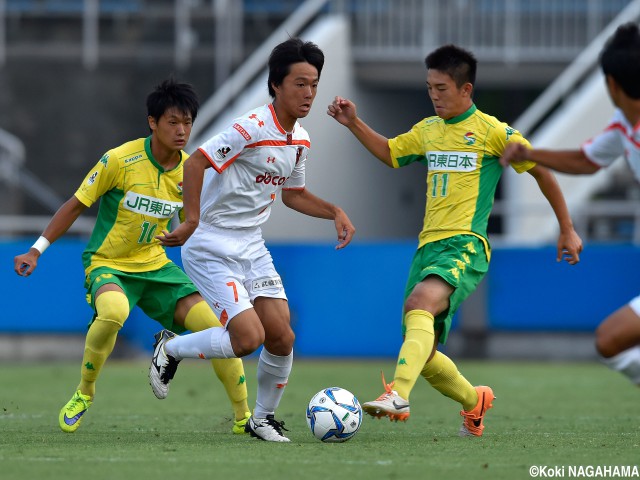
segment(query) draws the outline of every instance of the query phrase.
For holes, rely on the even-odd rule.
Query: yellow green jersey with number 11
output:
[[[418,161],[427,167],[427,182],[426,207],[423,228],[419,237],[419,247],[431,242],[458,235],[471,234],[479,237],[483,241],[488,257],[490,251],[487,236],[488,219],[493,205],[495,192],[502,170],[499,159],[507,143],[513,141],[529,145],[519,132],[494,117],[484,114],[473,105],[465,113],[447,120],[435,116],[424,119],[418,123],[408,132],[389,140],[389,144],[393,165],[396,169]],[[522,162],[513,166],[519,174],[534,167],[534,162]]]
[[[181,160],[175,168],[167,171],[155,161],[151,151],[151,137],[131,141],[108,151],[104,155],[86,177],[74,196],[88,208],[100,199],[99,211],[91,237],[83,254],[83,261],[86,275],[98,267],[106,266],[125,272],[142,272],[156,270],[170,262],[162,245],[154,237],[168,229],[170,221],[182,208],[183,203],[182,194],[183,164],[188,155],[181,150]]]

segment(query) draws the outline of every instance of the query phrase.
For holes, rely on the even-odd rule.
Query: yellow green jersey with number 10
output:
[[[108,151],[104,155],[86,177],[74,196],[88,208],[100,198],[100,203],[95,226],[83,255],[83,262],[86,274],[98,267],[106,266],[126,272],[142,272],[156,270],[170,262],[163,247],[155,237],[169,228],[170,221],[182,208],[183,203],[182,194],[183,164],[188,155],[181,150],[181,160],[175,168],[166,172],[155,160],[151,151],[151,137],[131,141]]]
[[[471,234],[481,238],[488,256],[490,251],[487,236],[488,219],[493,205],[495,192],[502,170],[499,159],[507,143],[513,141],[529,145],[519,132],[494,117],[484,114],[473,105],[470,109],[456,117],[446,120],[436,116],[423,119],[408,132],[389,140],[389,145],[394,168],[402,167],[417,161],[427,166],[427,181],[426,208],[423,227],[419,237],[419,248],[427,243],[462,234]],[[522,162],[513,167],[519,174],[534,167],[534,162]]]

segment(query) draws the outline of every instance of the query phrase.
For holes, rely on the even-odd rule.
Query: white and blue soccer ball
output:
[[[313,435],[322,442],[335,443],[344,442],[352,438],[360,428],[363,416],[362,408],[357,398],[348,390],[338,387],[330,387],[320,391],[311,398],[307,410],[307,423]]]

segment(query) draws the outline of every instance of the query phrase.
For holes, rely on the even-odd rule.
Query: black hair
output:
[[[275,47],[271,53],[268,62],[269,69],[268,84],[269,95],[275,99],[275,92],[272,85],[278,86],[282,84],[284,78],[289,74],[291,64],[303,62],[307,62],[316,68],[320,77],[324,62],[324,55],[321,49],[315,44],[311,42],[305,42],[298,38],[290,38]]]
[[[425,58],[425,62],[427,69],[433,69],[448,74],[455,82],[458,88],[462,87],[466,83],[470,83],[474,85],[476,76],[477,66],[477,61],[474,55],[470,52],[455,45],[449,44],[440,47],[433,51]]]
[[[633,23],[626,23],[618,27],[616,31],[608,40],[600,55],[600,65],[604,74],[612,77],[624,92],[632,99],[640,99],[640,31],[637,24]]]
[[[178,83],[174,78],[170,78],[155,87],[155,88],[147,97],[146,101],[148,116],[152,117],[157,121],[169,108],[175,108],[185,114],[190,114],[193,122],[196,119],[199,107],[199,99],[192,85],[185,83]]]

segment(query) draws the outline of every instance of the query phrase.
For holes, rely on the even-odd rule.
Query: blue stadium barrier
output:
[[[355,244],[336,252],[332,244],[271,245],[270,249],[287,291],[296,338],[296,355],[309,357],[332,356],[372,357],[395,357],[400,345],[400,318],[405,280],[415,248],[415,241],[386,243]],[[582,262],[576,266],[556,262],[554,247],[495,249],[487,279],[487,315],[490,329],[504,331],[592,331],[603,318],[639,293],[640,248],[626,245],[613,246],[589,245],[582,255]],[[43,256],[35,274],[28,278],[18,277],[13,271],[13,257],[31,247],[33,239],[16,241],[0,241],[0,285],[5,293],[5,313],[0,319],[0,334],[84,333],[92,312],[85,300],[81,255],[85,241],[60,239]],[[135,346],[149,350],[159,326],[135,308],[120,334]],[[169,256],[180,265],[179,250],[169,249]]]

